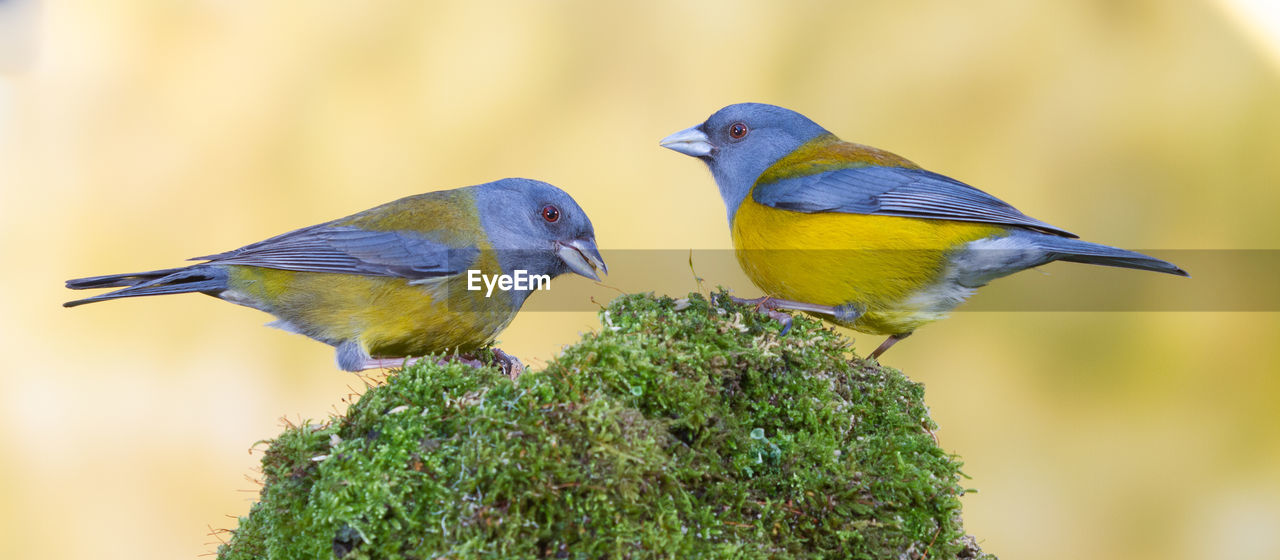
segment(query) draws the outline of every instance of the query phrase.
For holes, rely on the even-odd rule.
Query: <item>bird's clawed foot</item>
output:
[[[471,367],[480,368],[490,364],[497,365],[503,373],[507,375],[510,379],[514,380],[526,369],[519,359],[496,347],[492,347],[488,349],[492,356],[492,362],[486,364],[487,360],[482,360],[481,355],[472,353],[450,356],[441,359],[440,363],[455,362],[462,363]]]
[[[513,381],[523,373],[525,366],[521,363],[519,359],[494,346],[491,351],[495,360],[502,371],[510,377]]]
[[[748,299],[731,296],[732,301],[736,303],[754,306],[756,310],[764,313],[781,325],[780,336],[784,336],[788,333],[792,326],[793,319],[790,315],[779,310],[780,307],[779,302],[783,301],[768,296],[752,299]]]
[[[851,326],[865,312],[865,308],[856,304],[833,306],[805,303],[765,296],[759,298],[749,299],[730,296],[735,303],[755,306],[756,310],[765,313],[782,325],[781,335],[787,334],[792,326],[792,316],[779,310],[783,309],[804,312],[828,316],[844,326]],[[892,335],[887,339],[869,355],[868,359],[878,361],[879,357],[898,342],[910,336],[911,332]]]

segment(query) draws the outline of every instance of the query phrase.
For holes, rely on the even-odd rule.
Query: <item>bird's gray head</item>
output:
[[[553,277],[570,272],[598,281],[600,272],[607,273],[607,268],[598,250],[591,221],[572,197],[557,187],[544,182],[520,178],[508,178],[474,187],[476,203],[482,225],[505,273],[514,275],[518,269],[529,275],[545,275]],[[519,304],[530,291],[525,291],[522,295],[513,290]]]
[[[675,133],[663,139],[660,145],[681,153],[699,158],[705,162],[712,172],[728,210],[731,223],[738,207],[762,172],[779,159],[789,154],[805,143],[829,132],[803,115],[778,106],[756,103],[740,103],[722,108],[701,124]]]

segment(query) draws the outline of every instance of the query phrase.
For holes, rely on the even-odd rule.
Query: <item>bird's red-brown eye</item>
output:
[[[749,131],[748,127],[743,122],[736,122],[729,127],[729,135],[734,139],[740,139],[745,137]]]
[[[548,204],[544,206],[541,212],[542,217],[549,223],[553,223],[559,220],[561,212],[555,205]]]

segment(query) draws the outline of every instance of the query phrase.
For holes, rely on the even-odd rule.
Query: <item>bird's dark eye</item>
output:
[[[554,205],[549,204],[544,206],[541,212],[542,217],[549,223],[553,223],[558,221],[560,217],[560,210]]]
[[[729,127],[729,135],[734,139],[742,139],[748,134],[749,130],[745,124],[741,122],[736,122]]]

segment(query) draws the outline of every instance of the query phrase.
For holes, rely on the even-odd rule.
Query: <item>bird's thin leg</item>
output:
[[[837,308],[833,306],[821,305],[776,298],[769,296],[752,299],[748,299],[733,297],[733,301],[742,304],[753,305],[759,308],[771,310],[784,309],[822,314],[835,316],[838,312]]]
[[[396,368],[401,369],[406,368],[428,358],[422,357],[401,357],[375,358],[369,357],[361,365],[361,370],[378,369],[391,369]],[[460,363],[473,367],[483,367],[483,364],[472,356],[468,355],[453,355],[435,359],[437,364],[444,365],[453,362]]]
[[[419,358],[378,358],[368,357],[359,365],[359,370],[382,369],[404,368],[416,362]]]
[[[856,321],[864,312],[863,308],[856,304],[849,304],[833,306],[807,303],[764,296],[760,298],[748,299],[733,297],[733,301],[742,304],[753,305],[759,310],[763,310],[772,318],[783,324],[782,335],[789,331],[791,324],[791,317],[776,310],[783,309],[806,312],[829,316],[842,323],[850,324]]]
[[[468,353],[466,354],[457,354],[445,356],[437,359],[437,363],[441,365],[446,365],[450,363],[459,363],[474,368],[482,368],[485,364],[474,354]]]
[[[491,351],[501,370],[509,376],[513,380],[523,373],[525,366],[521,363],[519,359],[494,346]]]
[[[868,356],[868,359],[877,360],[880,356],[897,343],[897,342],[906,338],[912,334],[911,332],[892,335],[888,338],[875,350]]]

